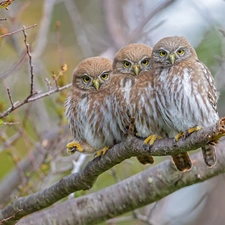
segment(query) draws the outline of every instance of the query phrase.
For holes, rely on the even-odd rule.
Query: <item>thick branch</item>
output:
[[[207,168],[202,159],[202,156],[200,152],[191,157],[195,162],[192,170],[182,173],[176,170],[174,165],[171,160],[167,160],[159,164],[116,184],[95,193],[75,199],[71,199],[61,204],[49,209],[24,218],[17,223],[19,225],[32,225],[34,220],[36,224],[51,225],[54,217],[54,224],[57,225],[65,224],[70,225],[89,225],[98,224],[103,221],[154,202],[184,187],[197,183],[202,182],[212,177],[225,172],[225,154],[224,149],[225,143],[224,141],[217,146],[218,163],[213,168]]]
[[[129,136],[126,141],[116,145],[112,148],[102,157],[98,157],[88,163],[85,168],[78,173],[72,174],[63,178],[58,182],[44,190],[28,196],[15,199],[12,203],[2,210],[0,212],[0,221],[4,220],[8,218],[15,217],[4,224],[11,224],[16,220],[24,216],[49,206],[59,200],[73,192],[80,190],[85,190],[90,189],[99,175],[124,160],[133,156],[148,155],[148,151],[143,148],[143,141],[135,137],[131,137]],[[174,154],[180,151],[188,151],[193,150],[205,145],[209,141],[217,139],[225,133],[224,127],[225,119],[223,118],[214,126],[200,130],[191,135],[184,140],[179,140],[175,146],[173,139],[167,139],[159,140],[150,148],[151,155],[169,155]]]

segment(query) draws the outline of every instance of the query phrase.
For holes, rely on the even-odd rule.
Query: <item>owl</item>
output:
[[[157,133],[164,137],[173,137],[177,140],[181,137],[189,134],[199,129],[213,125],[219,120],[217,109],[217,103],[218,97],[214,80],[209,70],[203,63],[199,61],[196,53],[194,49],[184,37],[173,36],[164,38],[161,40],[154,46],[151,59],[151,64],[153,69],[154,79],[153,86],[154,86],[157,109],[160,113],[163,122],[160,126],[161,131]],[[202,148],[203,157],[207,166],[212,167],[216,162],[215,143],[211,142]],[[183,171],[191,169],[191,162],[187,153],[181,153],[173,156],[175,163],[179,170]]]
[[[102,57],[93,57],[82,60],[75,69],[73,73],[72,87],[65,104],[65,113],[74,139],[75,140],[67,145],[68,152],[73,153],[77,151],[85,153],[97,153],[99,155],[104,154],[106,150],[124,139],[124,132],[126,131],[121,130],[122,125],[112,121],[116,121],[116,115],[113,111],[110,90],[112,76],[112,61]]]
[[[151,125],[154,124],[153,114],[155,105],[153,93],[152,81],[152,77],[149,71],[151,70],[150,61],[152,50],[148,45],[135,43],[126,46],[120,49],[116,54],[113,61],[113,75],[112,82],[115,90],[113,94],[117,104],[115,104],[115,110],[117,113],[117,120],[119,120],[123,127],[128,127],[132,117],[134,121],[135,130],[138,136],[143,138],[147,138],[148,136],[153,134],[152,132]],[[154,163],[153,157],[139,156],[138,159],[142,164],[149,163]]]

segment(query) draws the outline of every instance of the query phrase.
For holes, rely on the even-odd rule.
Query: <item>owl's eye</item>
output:
[[[167,52],[163,50],[160,50],[159,52],[160,56],[165,57],[167,54]]]
[[[145,66],[147,66],[149,64],[149,60],[147,59],[145,59],[141,61],[141,64]]]
[[[91,82],[90,81],[90,77],[89,77],[86,75],[85,74],[82,78],[85,83]]]
[[[180,49],[176,52],[180,55],[183,55],[184,54],[184,50],[182,49]]]
[[[123,63],[124,67],[129,68],[131,65],[131,63],[127,61],[124,61]]]
[[[108,79],[109,75],[108,73],[103,73],[101,76],[102,79],[104,80]]]

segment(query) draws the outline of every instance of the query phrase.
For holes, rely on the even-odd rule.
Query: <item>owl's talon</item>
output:
[[[97,157],[105,154],[109,148],[109,147],[106,146],[101,149],[97,151],[96,155]]]
[[[144,144],[147,145],[147,144],[151,146],[154,144],[155,140],[159,139],[163,139],[161,138],[163,137],[155,135],[151,135],[149,136],[144,140]]]
[[[78,142],[71,142],[66,145],[67,149],[67,152],[70,154],[74,154],[76,151],[83,152],[83,148],[81,146]]]
[[[177,143],[180,138],[185,136],[185,133],[183,132],[181,132],[177,134],[174,138]]]
[[[202,128],[199,126],[196,126],[189,128],[187,131],[178,133],[174,138],[177,143],[179,139],[183,137],[184,138],[188,137],[189,135],[196,131],[200,130]]]
[[[190,135],[192,133],[201,129],[201,127],[197,125],[198,126],[193,127],[188,129],[186,133],[187,133],[186,136]]]

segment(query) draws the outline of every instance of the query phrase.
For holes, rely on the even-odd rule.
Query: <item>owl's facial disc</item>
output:
[[[92,83],[95,89],[98,90],[100,86],[100,81],[97,77],[97,79],[93,79]]]
[[[138,64],[134,64],[132,67],[133,70],[136,76],[138,76],[140,72],[140,65]]]

